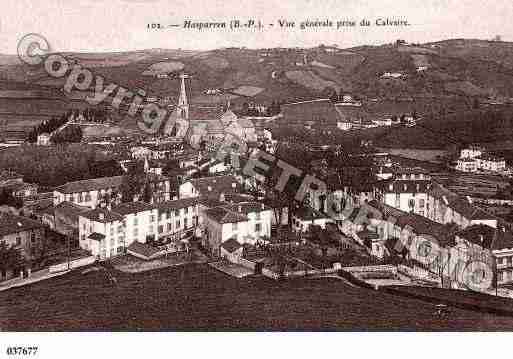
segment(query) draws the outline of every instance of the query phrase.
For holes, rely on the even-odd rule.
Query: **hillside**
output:
[[[254,50],[242,48],[230,48],[199,52],[157,49],[117,53],[64,53],[67,58],[89,68],[106,79],[132,90],[144,89],[148,95],[176,101],[179,87],[178,72],[185,71],[191,75],[188,87],[191,103],[226,104],[229,100],[235,107],[250,101],[267,104],[275,100],[290,102],[327,96],[334,90],[359,96],[371,108],[370,113],[380,114],[399,111],[403,108],[415,108],[421,115],[439,111],[441,106],[450,109],[470,108],[474,98],[508,102],[513,98],[513,43],[458,39],[420,45],[401,45],[365,46],[348,49],[318,47],[309,49],[276,49]],[[0,116],[7,116],[13,122],[13,115],[31,118],[56,113],[81,106],[78,94],[62,100],[63,79],[51,78],[41,70],[35,70],[21,64],[14,56],[0,55],[0,99],[11,98],[23,99],[23,104],[12,110],[13,105],[0,102]],[[205,95],[206,89],[221,89],[224,95]]]

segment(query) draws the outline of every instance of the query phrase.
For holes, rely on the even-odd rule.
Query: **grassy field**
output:
[[[512,330],[513,319],[451,308],[450,314],[442,320],[436,316],[434,305],[389,294],[351,287],[336,279],[307,279],[279,282],[257,277],[238,280],[216,271],[207,265],[196,264],[135,274],[114,273],[119,283],[115,286],[108,284],[105,272],[93,272],[83,275],[77,272],[36,284],[0,293],[0,326],[1,330],[36,331],[77,331],[128,330],[133,331],[176,330]]]

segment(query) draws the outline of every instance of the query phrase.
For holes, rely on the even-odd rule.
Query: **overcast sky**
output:
[[[386,0],[382,1],[348,0],[259,0],[255,1],[239,0],[108,0],[1,0],[2,8],[0,15],[0,53],[15,53],[17,41],[26,33],[35,32],[44,35],[50,43],[53,51],[115,51],[156,48],[209,49],[230,46],[243,46],[254,48],[284,46],[295,46],[308,47],[320,44],[337,44],[341,47],[369,44],[380,44],[402,38],[410,42],[426,42],[452,38],[470,38],[489,39],[500,34],[505,41],[513,41],[513,0],[480,1],[476,0]],[[348,19],[359,20],[366,18],[372,21],[379,17],[409,20],[412,26],[393,28],[374,27],[369,28],[319,29],[283,31],[277,28],[261,31],[197,30],[170,29],[158,31],[147,29],[147,23],[182,24],[186,18],[195,21],[229,21],[235,17],[243,20],[252,18],[261,20],[265,23],[276,22],[281,18],[299,22],[306,20],[323,20],[328,18],[334,21]]]

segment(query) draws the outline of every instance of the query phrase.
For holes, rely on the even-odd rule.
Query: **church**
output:
[[[257,136],[254,123],[250,120],[238,117],[230,108],[230,102],[226,106],[212,105],[189,105],[186,88],[186,84],[185,80],[190,77],[186,74],[180,74],[181,84],[180,93],[177,105],[170,117],[164,128],[164,134],[170,136],[187,141],[190,145],[197,145],[204,144],[206,150],[213,151],[222,141],[228,132],[249,143],[255,143],[257,140]]]

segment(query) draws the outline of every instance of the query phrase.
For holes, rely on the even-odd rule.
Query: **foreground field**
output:
[[[294,281],[276,282],[264,278],[234,279],[214,270],[206,265],[197,264],[136,274],[115,273],[118,284],[113,286],[108,283],[105,272],[94,272],[83,275],[78,272],[33,285],[0,293],[0,326],[2,330],[39,331],[127,330],[131,331],[172,330],[509,330],[513,329],[513,318],[502,317],[451,308],[449,316],[442,319],[436,316],[434,305],[383,293],[351,287],[336,279],[305,279]]]

